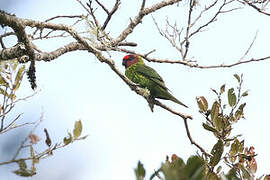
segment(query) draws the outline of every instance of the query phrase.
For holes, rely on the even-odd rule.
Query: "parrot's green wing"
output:
[[[165,85],[164,81],[160,75],[152,68],[143,64],[137,64],[136,67],[135,71],[139,74],[140,74],[144,76],[148,79],[153,81],[160,86],[166,90],[169,90]]]

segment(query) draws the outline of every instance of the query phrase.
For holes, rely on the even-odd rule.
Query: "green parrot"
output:
[[[123,59],[122,64],[126,68],[125,75],[133,82],[139,85],[144,88],[147,88],[150,92],[151,97],[154,98],[158,98],[166,100],[170,100],[183,106],[187,108],[189,107],[187,106],[174,97],[169,91],[169,90],[166,86],[163,79],[162,78],[154,69],[144,64],[143,58],[137,55],[133,54],[128,54],[130,55],[126,55]]]

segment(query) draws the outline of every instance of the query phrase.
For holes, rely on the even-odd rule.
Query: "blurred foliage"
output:
[[[8,161],[0,162],[0,165],[3,165],[13,163],[18,163],[18,169],[12,172],[22,177],[27,177],[32,176],[36,174],[36,164],[40,162],[40,160],[48,157],[52,155],[55,150],[62,148],[78,140],[84,139],[88,136],[81,136],[82,131],[83,127],[81,121],[76,121],[74,125],[73,134],[68,133],[68,137],[64,137],[62,142],[57,143],[53,143],[50,137],[49,132],[45,127],[44,129],[45,137],[45,143],[47,146],[47,148],[41,151],[35,146],[40,142],[41,137],[33,132],[40,124],[43,119],[43,113],[38,121],[33,123],[28,122],[21,125],[19,122],[21,114],[13,118],[8,118],[8,114],[9,114],[19,101],[26,100],[34,95],[35,93],[29,96],[22,98],[17,98],[16,94],[20,87],[23,77],[25,73],[25,66],[20,64],[16,61],[10,61],[8,62],[2,62],[0,65],[0,118],[1,120],[0,135],[14,129],[26,126],[27,125],[33,125],[33,127],[29,133],[21,143],[21,144],[12,158]],[[29,153],[27,157],[21,157],[21,153],[23,149],[28,149]]]
[[[76,132],[73,137],[71,133],[67,133],[69,134],[69,139],[67,143],[66,136],[63,140],[63,143],[55,143],[54,146],[51,146],[52,142],[48,131],[46,128],[44,130],[46,138],[45,143],[48,147],[48,148],[40,152],[37,152],[34,148],[34,144],[37,144],[40,140],[40,139],[37,135],[33,134],[32,134],[27,137],[30,141],[28,145],[24,145],[24,147],[29,147],[30,153],[30,157],[23,158],[19,158],[16,160],[12,160],[10,161],[14,161],[18,164],[19,168],[18,170],[12,171],[16,174],[23,177],[28,177],[32,176],[36,174],[36,170],[35,165],[40,162],[41,159],[48,157],[52,155],[53,155],[53,151],[57,149],[62,148],[77,140],[82,140],[86,138],[87,136],[80,137],[82,130],[82,124],[80,120],[76,121],[74,127],[73,132]],[[27,160],[31,161],[31,167],[28,168],[26,162]]]
[[[7,119],[7,114],[11,112],[15,105],[15,104],[21,100],[27,99],[27,97],[25,98],[19,99],[18,100],[16,95],[17,91],[20,87],[22,80],[23,76],[25,73],[25,67],[24,65],[20,65],[16,61],[12,61],[8,62],[4,62],[0,63],[0,113],[1,125],[0,130],[0,134],[1,134],[10,130],[11,129],[16,128],[15,122],[20,117],[18,116],[13,119]]]
[[[254,146],[248,147],[245,146],[244,141],[241,137],[241,135],[231,135],[232,130],[235,123],[244,118],[244,110],[246,103],[242,102],[244,97],[248,96],[248,91],[242,91],[243,75],[239,75],[235,74],[234,77],[237,83],[236,87],[225,88],[227,87],[224,83],[219,89],[220,90],[211,89],[215,96],[216,97],[212,103],[209,103],[209,99],[203,96],[195,97],[199,108],[199,113],[203,116],[205,120],[202,124],[202,126],[205,130],[210,132],[217,140],[215,144],[212,147],[210,154],[203,152],[194,156],[192,156],[188,159],[186,165],[181,158],[174,154],[172,156],[170,162],[168,157],[159,170],[154,172],[150,179],[171,180],[201,180],[205,179],[210,180],[269,180],[270,175],[264,175],[256,179],[255,174],[257,170],[256,155]],[[136,170],[137,180],[142,180],[145,175],[145,171],[140,161]],[[144,174],[138,177],[138,168]],[[226,169],[226,173],[223,169]]]

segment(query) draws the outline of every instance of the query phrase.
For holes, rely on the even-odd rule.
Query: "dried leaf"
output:
[[[44,130],[46,137],[45,143],[46,143],[49,148],[51,145],[51,140],[48,132],[46,128],[44,128]]]
[[[220,88],[220,94],[224,93],[225,91],[225,84],[223,84]]]
[[[39,135],[38,137],[36,134],[30,134],[29,136],[31,144],[35,144],[40,141]]]
[[[204,96],[199,96],[201,97],[196,97],[197,103],[201,112],[206,112],[208,109],[208,103]]]

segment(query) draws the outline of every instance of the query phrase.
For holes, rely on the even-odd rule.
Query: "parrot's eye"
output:
[[[130,61],[134,59],[135,57],[132,55],[131,54],[128,58],[128,61]]]
[[[134,55],[128,55],[124,57],[123,60],[128,61],[132,61],[137,58],[136,57],[135,55]]]

